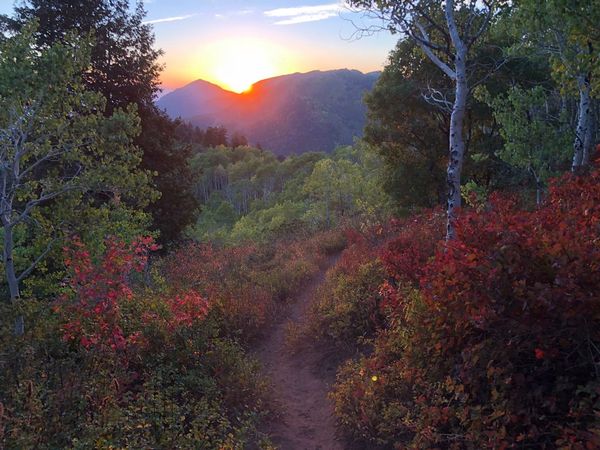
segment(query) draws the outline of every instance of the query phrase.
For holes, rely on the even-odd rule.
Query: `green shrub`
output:
[[[361,338],[372,336],[381,319],[380,306],[380,297],[378,293],[378,288],[385,276],[385,271],[380,261],[375,260],[357,264],[353,273],[330,271],[325,282],[318,291],[317,300],[313,305],[311,315],[314,331],[337,344],[343,345],[356,342]]]
[[[138,448],[244,448],[264,439],[256,427],[269,409],[264,400],[267,390],[256,362],[249,358],[239,344],[222,334],[223,323],[216,307],[193,290],[155,293],[147,290],[135,292],[128,281],[142,259],[139,244],[126,245],[113,239],[107,246],[106,254],[100,261],[92,261],[86,248],[78,242],[67,256],[70,275],[64,296],[51,304],[33,300],[23,301],[20,309],[3,304],[0,309],[0,447],[8,449],[46,449],[69,448],[81,449]],[[15,336],[11,329],[16,314],[24,314],[27,326],[25,336]]]

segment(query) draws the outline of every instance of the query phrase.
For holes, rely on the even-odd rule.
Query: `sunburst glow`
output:
[[[283,65],[277,48],[265,42],[252,39],[237,39],[218,42],[211,46],[209,53],[210,69],[212,80],[226,89],[239,93],[249,90],[252,84],[260,80],[278,75],[285,72],[286,67]]]

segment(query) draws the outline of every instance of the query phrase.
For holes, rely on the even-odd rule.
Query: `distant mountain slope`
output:
[[[185,119],[205,114],[217,114],[230,107],[238,100],[239,95],[232,92],[227,91],[216,85],[203,80],[197,80],[183,87],[163,96],[156,103],[161,109],[165,109],[170,116],[175,117],[181,117]]]
[[[250,92],[242,94],[228,92],[213,84],[198,80],[159,99],[157,105],[173,117],[180,117],[202,127],[224,124],[231,132],[239,131],[245,134],[251,142],[280,154],[302,153],[308,151],[331,151],[338,145],[351,144],[354,137],[362,135],[366,114],[366,108],[363,102],[364,93],[371,90],[380,73],[364,74],[358,71],[343,69],[331,71],[315,71],[302,74],[298,73],[267,79],[256,83]]]

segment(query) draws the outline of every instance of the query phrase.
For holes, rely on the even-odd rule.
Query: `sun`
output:
[[[248,91],[254,82],[277,75],[283,72],[281,66],[278,62],[277,52],[271,46],[264,42],[251,39],[235,39],[216,43],[211,52],[211,60],[207,62],[212,66],[212,79],[224,88],[239,93]]]

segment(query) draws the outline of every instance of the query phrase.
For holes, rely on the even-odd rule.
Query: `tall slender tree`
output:
[[[449,153],[447,171],[447,239],[452,240],[455,236],[454,224],[458,209],[461,205],[461,176],[465,152],[464,126],[467,103],[474,81],[470,79],[471,69],[469,62],[470,52],[474,45],[486,32],[504,2],[500,0],[448,0],[444,1],[434,0],[347,0],[347,4],[355,8],[363,9],[386,22],[391,33],[399,33],[405,38],[414,40],[423,52],[454,84],[454,99],[449,99],[432,89],[429,99],[451,110],[449,136]]]

